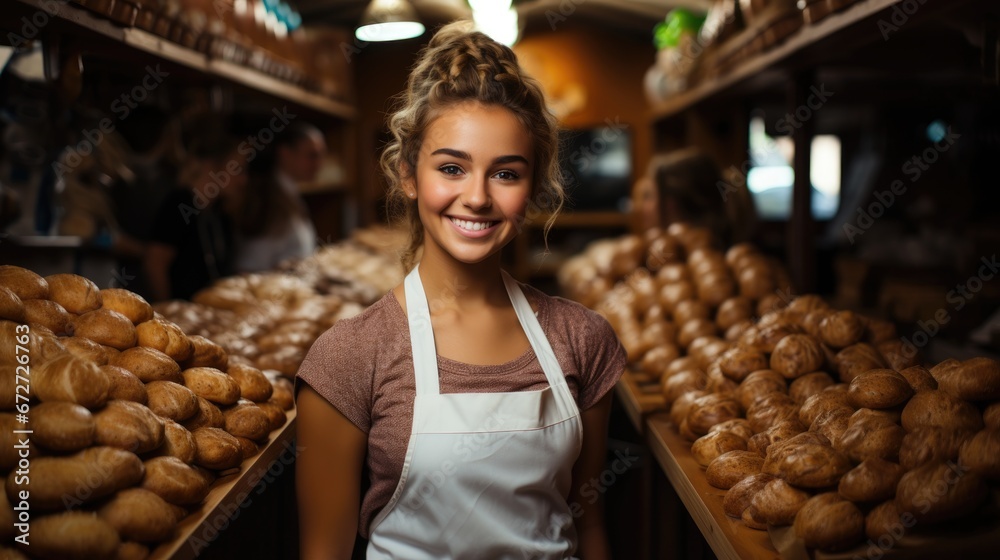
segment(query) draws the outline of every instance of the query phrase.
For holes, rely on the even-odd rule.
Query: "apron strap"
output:
[[[540,324],[520,286],[506,271],[501,271],[506,289],[522,328],[526,335],[546,376],[549,385],[555,390],[568,386],[554,352]]]
[[[412,357],[414,366],[416,395],[438,395],[440,391],[435,342],[427,299],[418,273],[419,263],[407,276],[404,282],[404,287],[410,336]]]

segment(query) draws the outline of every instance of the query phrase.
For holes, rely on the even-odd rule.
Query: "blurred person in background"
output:
[[[240,208],[247,180],[245,159],[238,152],[238,140],[224,132],[224,127],[216,127],[199,137],[192,146],[178,182],[185,187],[171,192],[160,206],[150,234],[150,241],[145,255],[144,266],[153,300],[176,299],[189,299],[198,291],[220,278],[234,274],[236,253],[235,220]]]

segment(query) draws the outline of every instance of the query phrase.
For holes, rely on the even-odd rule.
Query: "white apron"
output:
[[[416,385],[413,425],[400,480],[388,505],[374,518],[367,553],[368,559],[571,559],[578,542],[568,502],[573,468],[582,447],[582,429],[577,406],[555,356],[529,304],[517,283],[504,272],[502,277],[516,313],[550,385],[546,389],[529,392],[440,394],[435,343],[427,301],[416,267],[404,281]]]

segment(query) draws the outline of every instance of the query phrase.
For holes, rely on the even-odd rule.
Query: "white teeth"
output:
[[[458,219],[456,218],[451,218],[452,221],[461,228],[470,231],[480,231],[490,227],[495,223],[491,222],[476,222]]]

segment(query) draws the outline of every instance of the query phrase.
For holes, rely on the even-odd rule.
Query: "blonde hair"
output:
[[[532,176],[532,196],[525,219],[533,212],[549,213],[544,230],[546,236],[565,200],[558,158],[558,123],[546,107],[543,93],[538,82],[524,73],[511,49],[478,32],[470,31],[468,22],[457,22],[442,27],[421,52],[408,80],[406,89],[396,99],[396,108],[388,123],[392,138],[383,151],[380,163],[389,183],[386,203],[389,216],[400,218],[409,227],[410,241],[402,256],[403,265],[410,269],[423,240],[424,232],[413,200],[406,195],[402,185],[415,171],[424,132],[434,117],[447,107],[469,101],[506,108],[512,112],[532,137],[534,164]]]

